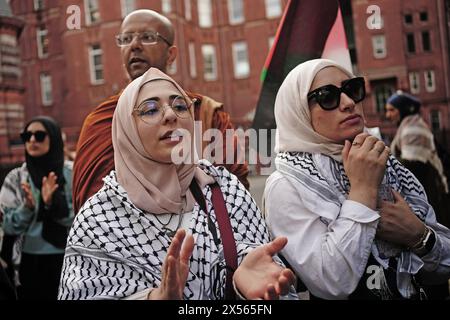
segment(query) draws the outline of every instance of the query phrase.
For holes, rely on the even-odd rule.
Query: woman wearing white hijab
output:
[[[220,299],[225,297],[225,289],[233,288],[249,299],[273,299],[288,293],[294,274],[273,261],[272,257],[286,245],[286,238],[279,238],[269,243],[267,230],[254,201],[240,182],[224,168],[216,168],[206,161],[196,162],[193,139],[194,123],[190,99],[175,81],[157,69],[151,68],[141,77],[133,81],[123,92],[114,115],[112,131],[116,171],[112,171],[105,179],[104,187],[86,202],[77,216],[69,236],[60,287],[59,299]],[[222,202],[232,228],[238,265],[233,278],[233,285],[229,287],[227,251],[223,244],[227,238],[220,228],[217,203],[214,199],[216,187],[226,200]],[[183,150],[182,157],[185,161],[178,164],[173,163],[173,150],[183,142],[189,146]]]
[[[364,132],[364,120],[362,101],[365,97],[365,84],[363,78],[357,78],[344,68],[329,60],[318,59],[303,63],[290,72],[280,88],[275,103],[275,116],[277,124],[276,150],[276,172],[270,176],[266,185],[264,202],[267,224],[273,236],[287,236],[288,244],[282,251],[283,255],[313,296],[325,299],[390,299],[424,297],[421,283],[446,281],[450,272],[450,231],[437,223],[433,209],[429,204],[422,187],[415,177],[392,156],[384,143]]]

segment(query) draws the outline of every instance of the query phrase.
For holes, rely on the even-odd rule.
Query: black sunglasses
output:
[[[313,99],[325,110],[332,110],[338,108],[340,104],[340,99],[341,93],[344,93],[356,103],[358,103],[363,100],[364,100],[366,92],[365,91],[365,82],[363,77],[358,77],[349,79],[342,82],[342,87],[340,88],[333,85],[326,85],[316,89],[307,94],[308,102]]]
[[[36,141],[39,142],[43,142],[46,136],[47,136],[47,132],[39,130],[34,132],[28,131],[22,132],[20,135],[22,140],[24,143],[29,142],[32,136],[34,135]]]

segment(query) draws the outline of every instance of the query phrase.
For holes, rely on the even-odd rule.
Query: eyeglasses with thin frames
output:
[[[178,118],[185,119],[191,116],[190,109],[197,100],[198,99],[194,99],[189,102],[182,96],[176,96],[171,98],[172,102],[171,105],[162,105],[160,101],[155,99],[149,99],[145,100],[134,109],[134,113],[144,122],[150,125],[154,125],[160,122],[163,118],[167,107],[170,107],[174,113]]]
[[[147,32],[137,33],[124,33],[116,35],[116,44],[120,47],[130,46],[136,36],[142,45],[153,45],[158,43],[158,39],[162,39],[165,43],[167,43],[169,47],[173,45],[163,36],[160,33],[152,31],[145,31]]]

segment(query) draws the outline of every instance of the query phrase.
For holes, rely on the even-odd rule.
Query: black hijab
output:
[[[41,190],[42,186],[42,179],[47,176],[53,171],[57,177],[57,182],[60,188],[64,187],[65,182],[63,174],[64,158],[64,148],[60,126],[51,118],[49,117],[40,116],[32,119],[25,127],[24,132],[25,132],[31,123],[38,122],[43,125],[49,137],[50,145],[49,151],[46,154],[39,157],[32,157],[25,149],[25,155],[27,167],[34,185],[37,189]]]
[[[60,126],[50,117],[39,116],[32,119],[25,127],[24,133],[31,123],[38,122],[42,124],[46,130],[49,138],[49,151],[45,154],[39,157],[33,157],[25,150],[26,165],[34,185],[37,189],[42,190],[42,177],[47,177],[52,170],[56,174],[57,178],[58,189],[53,194],[51,207],[45,207],[41,196],[39,202],[39,208],[37,220],[43,222],[42,237],[47,241],[57,247],[61,248],[65,247],[68,232],[67,228],[58,223],[59,219],[69,216],[69,210],[67,204],[64,186],[66,182],[63,175],[64,159],[64,146]]]

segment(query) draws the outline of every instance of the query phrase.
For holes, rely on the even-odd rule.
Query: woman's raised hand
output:
[[[25,207],[26,207],[31,210],[34,210],[35,206],[35,201],[32,194],[30,185],[27,183],[22,183],[21,186],[23,190],[25,193]]]
[[[372,209],[376,209],[378,190],[383,178],[388,158],[391,150],[380,140],[366,133],[361,133],[355,137],[352,143],[346,139],[342,154],[344,169],[350,181],[351,188],[349,195],[349,199],[363,204]]]
[[[189,273],[189,260],[192,254],[194,246],[194,239],[192,235],[186,235],[186,231],[183,229],[179,229],[174,236],[167,252],[167,255],[164,261],[162,271],[162,278],[160,287],[152,290],[149,296],[149,300],[183,300],[183,293]]]
[[[287,243],[287,238],[283,237],[279,237],[269,243],[258,247],[247,254],[237,269],[234,274],[233,279],[238,290],[243,294],[246,299],[260,299],[271,300],[278,299],[280,295],[288,294],[290,286],[295,283],[295,275],[290,269],[284,268],[274,262],[272,256],[282,250]]]
[[[48,177],[43,176],[42,182],[42,186],[41,193],[43,201],[45,205],[50,206],[52,202],[52,197],[54,192],[58,189],[59,185],[57,183],[57,177],[55,173],[54,172],[50,172],[48,176]]]

